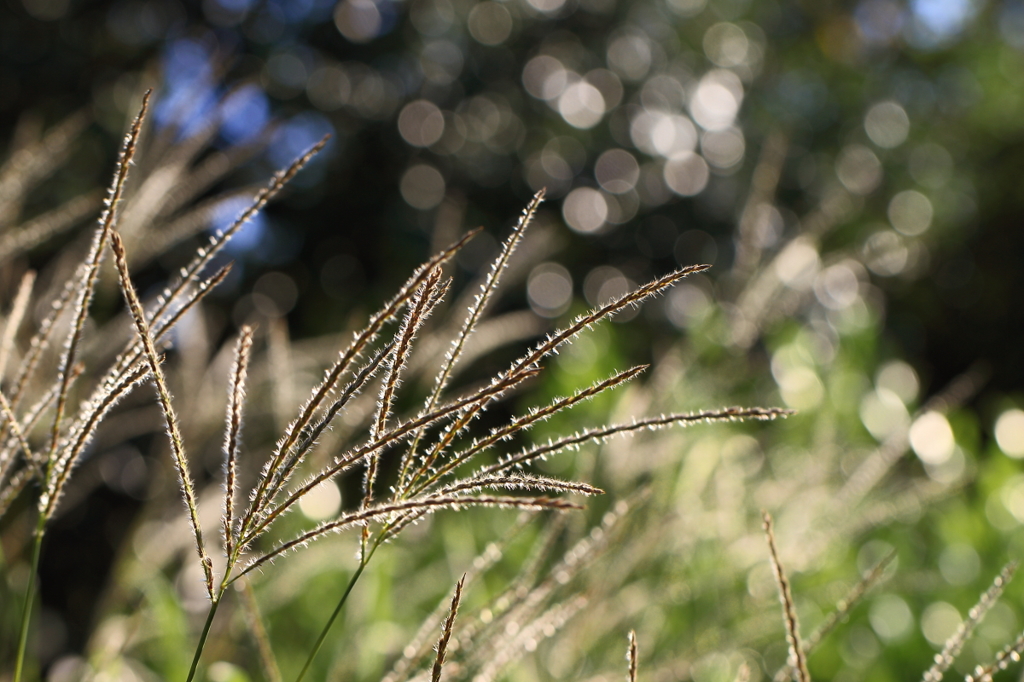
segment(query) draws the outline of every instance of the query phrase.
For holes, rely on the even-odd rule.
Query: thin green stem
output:
[[[45,525],[45,519],[41,514],[34,535],[34,542],[32,560],[25,595],[23,611],[20,629],[18,648],[13,682],[21,682],[28,639],[35,585],[35,581],[39,565]]]
[[[219,594],[217,599],[212,601],[204,627],[197,645],[189,673],[186,682],[192,682],[194,677],[212,625],[215,616],[220,602]]]
[[[372,546],[369,552],[363,552],[362,557],[345,590],[335,609],[321,632],[295,681],[302,682],[313,661],[323,644],[331,628],[344,606],[355,585],[375,551],[382,543],[385,534],[382,532]]]

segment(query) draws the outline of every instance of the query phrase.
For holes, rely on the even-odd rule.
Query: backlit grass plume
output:
[[[587,329],[626,307],[639,305],[691,273],[703,271],[708,266],[690,266],[661,277],[579,317],[563,329],[550,333],[530,351],[483,385],[450,396],[445,390],[469,337],[473,334],[507,264],[544,196],[538,192],[504,244],[434,380],[432,390],[418,411],[404,416],[393,413],[419,330],[449,290],[440,270],[476,233],[471,232],[418,267],[398,292],[340,352],[270,453],[251,491],[247,508],[237,516],[233,507],[239,469],[246,457],[240,450],[245,368],[251,348],[251,330],[242,330],[232,374],[225,440],[224,570],[215,577],[199,520],[198,505],[189,475],[187,456],[146,316],[130,281],[124,244],[115,234],[113,241],[121,282],[140,340],[148,374],[156,384],[175,463],[211,605],[190,674],[194,675],[212,620],[228,586],[245,575],[334,532],[360,530],[362,550],[346,596],[377,548],[414,522],[437,511],[492,507],[532,510],[580,509],[579,503],[557,495],[595,495],[602,491],[585,483],[538,476],[520,469],[531,462],[584,442],[645,429],[707,421],[764,420],[786,415],[786,410],[729,408],[692,414],[670,415],[582,431],[484,463],[480,457],[545,419],[636,378],[644,367],[631,368],[513,419],[483,435],[472,435],[472,427],[486,409],[543,371],[542,362]],[[348,472],[361,472],[363,493],[360,505],[293,537],[266,546],[262,539],[273,531],[278,521],[317,487]],[[376,382],[378,397],[365,437],[347,445],[311,473],[305,468],[321,437],[347,406]],[[384,458],[397,464],[398,477],[387,485],[378,477]],[[317,641],[299,678],[305,673],[344,602],[344,597]],[[383,330],[394,322],[398,327],[388,338]],[[202,267],[188,267],[184,276],[194,276]],[[208,259],[207,250],[202,250],[196,260]]]
[[[360,539],[360,552],[344,594],[314,643],[297,679],[302,680],[353,588],[377,549],[419,520],[440,511],[503,508],[533,512],[581,509],[578,499],[603,493],[590,483],[540,475],[528,469],[539,460],[589,442],[677,425],[746,420],[770,420],[790,413],[778,408],[728,408],[662,415],[594,426],[532,444],[527,433],[536,425],[638,378],[648,367],[628,367],[485,430],[479,426],[485,412],[542,374],[552,357],[586,331],[626,308],[640,306],[686,277],[707,270],[707,265],[689,265],[642,285],[579,316],[548,334],[491,379],[466,387],[452,384],[474,335],[481,328],[511,260],[545,197],[542,190],[532,198],[489,268],[477,294],[463,311],[446,309],[454,333],[424,396],[404,395],[419,383],[407,380],[429,322],[449,293],[451,284],[443,268],[479,231],[469,232],[416,268],[395,294],[343,345],[268,453],[248,453],[243,446],[247,378],[256,343],[252,327],[241,328],[230,367],[223,444],[224,487],[219,537],[204,533],[199,495],[180,414],[186,409],[173,397],[163,355],[171,330],[229,273],[230,265],[208,274],[210,264],[227,242],[325,146],[321,141],[270,180],[226,230],[214,233],[159,296],[147,304],[136,291],[131,270],[134,249],[145,252],[133,262],[149,259],[138,217],[150,215],[135,196],[124,206],[130,171],[139,150],[150,96],[148,92],[126,138],[104,212],[81,267],[53,297],[51,308],[15,364],[17,331],[34,294],[35,274],[23,275],[0,340],[0,379],[10,363],[12,370],[0,396],[0,513],[23,492],[38,484],[34,576],[45,530],[76,467],[104,418],[119,401],[143,384],[153,384],[209,605],[187,678],[194,679],[220,605],[239,579],[334,532],[355,531]],[[539,563],[532,574],[538,580],[499,617],[520,629],[515,639],[479,639],[471,665],[481,680],[492,679],[523,650],[523,643],[561,626],[588,601],[583,593],[559,603],[551,600],[557,582],[540,576]],[[105,369],[84,366],[81,349],[90,332],[90,309],[108,245],[111,249],[133,336]],[[280,533],[281,520],[319,487],[349,475],[361,481],[360,501],[314,527]],[[377,397],[364,428],[341,441],[324,437],[349,409]],[[51,344],[67,328],[56,379],[38,396],[31,391]],[[460,581],[430,677],[439,678],[462,589]],[[26,601],[14,682],[20,682],[29,630],[30,599]],[[259,648],[269,670],[277,669],[264,635]],[[49,418],[47,437],[40,443],[35,428]],[[591,550],[581,548],[562,573]],[[146,178],[139,192],[157,192]],[[239,489],[251,484],[245,503]]]
[[[97,366],[96,357],[82,355],[86,343],[97,343],[91,336],[90,311],[100,277],[107,246],[116,239],[122,280],[127,280],[127,262],[118,232],[129,193],[129,177],[139,152],[151,95],[148,90],[125,138],[103,210],[83,260],[57,288],[46,313],[25,347],[19,348],[18,337],[33,299],[49,295],[38,289],[35,272],[28,270],[22,278],[0,335],[0,518],[21,497],[31,491],[37,513],[32,542],[32,554],[14,666],[14,682],[23,678],[38,564],[47,526],[54,517],[68,483],[100,426],[113,407],[150,377],[156,377],[163,408],[173,416],[173,406],[162,375],[160,352],[174,326],[226,277],[231,267],[221,268],[211,275],[202,274],[214,255],[322,147],[322,143],[273,178],[227,231],[215,235],[147,313],[136,296],[129,305],[139,333],[110,364]],[[0,229],[18,214],[25,192],[48,175],[65,154],[84,122],[80,116],[71,118],[35,145],[20,150],[0,171]],[[69,205],[6,232],[0,242],[0,263],[20,254],[54,232],[71,227],[82,212],[82,200],[73,200]],[[179,432],[173,438],[178,474],[195,510],[195,502],[182,440]],[[212,595],[212,564],[204,549],[197,516],[192,518],[202,563],[207,570]],[[60,333],[66,334],[57,358],[55,377],[44,377]],[[183,197],[168,198],[169,185],[162,194],[149,191],[149,202],[179,201]],[[186,197],[198,190],[183,179]]]

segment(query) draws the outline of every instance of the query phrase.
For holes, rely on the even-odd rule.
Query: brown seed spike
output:
[[[142,307],[130,278],[124,246],[120,237],[115,230],[110,235],[121,287],[138,335],[143,345],[164,417],[181,490],[189,515],[197,551],[204,572],[209,599],[216,601],[212,561],[207,554],[200,524],[196,497],[178,421],[171,397]]]
[[[225,497],[223,523],[223,531],[227,556],[232,557],[237,538],[234,523],[234,505],[237,476],[237,462],[242,426],[242,416],[245,400],[245,389],[249,359],[253,341],[253,328],[243,325],[236,345],[235,362],[230,381],[229,398],[226,417],[225,449]]]
[[[76,364],[78,347],[80,343],[108,237],[115,227],[118,206],[121,200],[128,175],[147,113],[152,90],[147,90],[143,96],[139,112],[126,137],[116,167],[113,181],[106,198],[106,208],[100,218],[100,225],[94,236],[86,261],[82,264],[74,296],[74,319],[66,341],[59,369],[60,385],[51,432],[51,440],[47,461],[52,462],[56,456],[60,437],[61,428],[71,383],[71,368]]]
[[[775,541],[772,518],[767,511],[762,511],[763,526],[769,548],[773,571],[779,586],[779,590],[790,651],[790,662],[797,674],[797,682],[811,682],[806,663],[806,657],[802,647],[799,631],[799,624],[789,582],[779,559]]]
[[[451,636],[458,609],[461,599],[464,583],[466,579],[466,573],[462,577],[458,582],[451,603],[449,613],[442,626],[442,634],[437,644],[435,661],[433,665],[432,674],[432,682],[439,682],[447,651],[447,647]]]

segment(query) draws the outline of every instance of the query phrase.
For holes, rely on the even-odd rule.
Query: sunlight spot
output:
[[[925,637],[933,646],[942,647],[946,641],[957,629],[961,621],[961,617],[957,609],[949,603],[938,601],[927,606],[921,616],[921,630]]]
[[[341,494],[336,484],[332,481],[325,481],[312,489],[305,495],[299,499],[299,507],[303,514],[312,521],[321,521],[335,516],[341,508]]]
[[[880,147],[887,148],[897,147],[905,141],[908,135],[910,123],[905,110],[897,102],[887,101],[876,104],[870,108],[865,118],[864,124],[865,130],[871,140]]]
[[[540,264],[532,270],[528,279],[527,294],[531,308],[539,315],[546,317],[557,317],[567,310],[572,300],[573,286],[572,279],[567,269],[556,263],[549,262]]]
[[[949,423],[945,416],[938,412],[931,411],[925,413],[914,421],[909,430],[909,438],[911,446],[920,459],[927,464],[939,465],[948,460],[953,453],[955,446],[955,438]]]
[[[902,639],[910,632],[914,622],[913,614],[905,601],[896,595],[883,595],[874,600],[871,606],[869,614],[869,621],[876,634],[882,639],[888,642],[894,642]]]
[[[933,209],[931,201],[924,195],[914,190],[906,190],[895,195],[890,202],[888,209],[888,215],[893,226],[898,232],[907,236],[916,236],[922,234],[930,227],[933,216]]]
[[[1024,411],[1017,409],[1010,409],[1003,412],[996,421],[994,432],[996,441],[1000,449],[1008,456],[1017,459],[1024,458]]]

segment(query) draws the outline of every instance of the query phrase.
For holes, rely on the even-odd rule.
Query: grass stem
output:
[[[13,682],[21,682],[22,675],[27,647],[32,608],[34,599],[35,581],[39,565],[45,526],[45,517],[40,515],[34,535],[32,562],[29,573],[20,628],[19,639]]]
[[[194,656],[186,682],[192,682],[194,677],[212,625],[215,616],[220,602],[219,598],[211,601],[210,609],[196,648]]]
[[[335,609],[322,630],[310,652],[295,682],[302,682],[309,668],[324,642],[330,630],[345,604],[350,594],[373,554],[380,545],[385,535],[381,533],[368,552],[362,552],[360,561]]]

